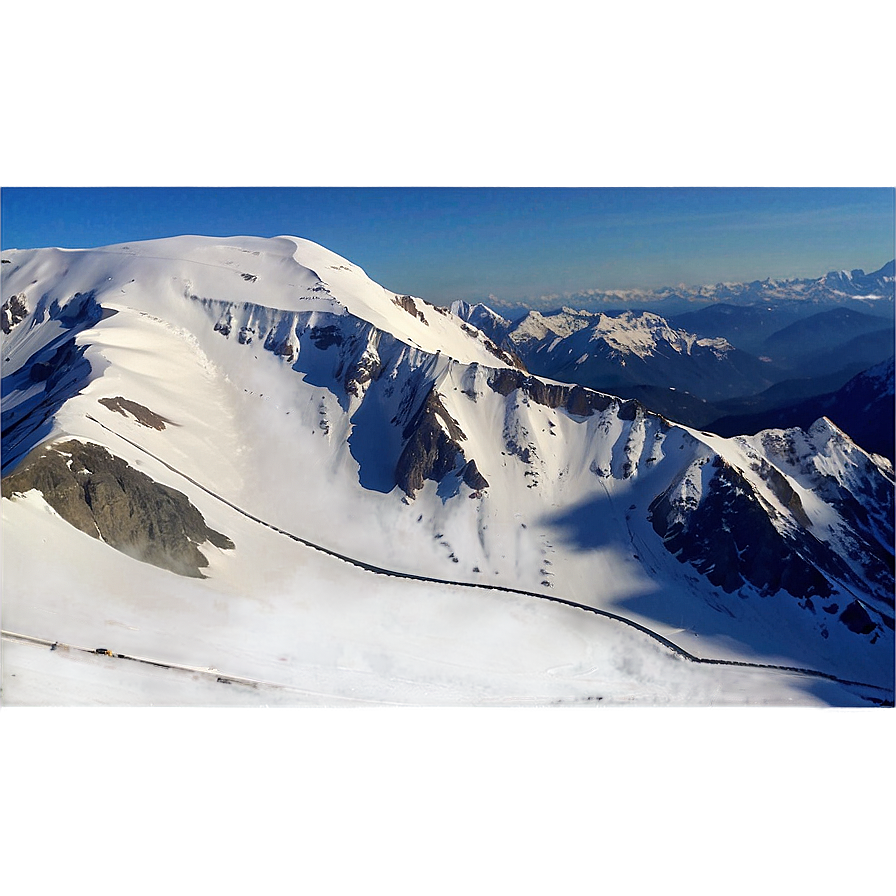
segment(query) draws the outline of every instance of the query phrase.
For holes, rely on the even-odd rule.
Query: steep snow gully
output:
[[[887,692],[886,688],[864,682],[850,680],[817,670],[799,667],[702,657],[689,652],[657,632],[627,617],[560,597],[511,587],[464,582],[421,575],[377,566],[343,554],[276,526],[252,514],[166,462],[143,447],[87,414],[89,420],[130,445],[213,498],[250,520],[302,545],[372,574],[392,577],[432,584],[509,593],[556,603],[597,615],[630,627],[653,639],[684,660],[694,663],[788,672],[828,680],[847,686]],[[102,652],[121,659],[136,660],[167,668],[178,668],[217,674],[217,681],[227,683],[239,681],[248,684],[262,684],[279,687],[271,682],[263,682],[222,674],[215,670],[196,667],[183,667],[158,661],[78,647],[93,652]],[[20,639],[50,646],[52,641],[1,631],[2,637]]]

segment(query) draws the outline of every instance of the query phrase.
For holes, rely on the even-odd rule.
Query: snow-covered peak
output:
[[[623,354],[634,354],[643,358],[652,355],[662,343],[682,354],[690,354],[696,344],[722,352],[730,351],[732,347],[724,338],[700,338],[681,329],[675,329],[662,317],[654,313],[626,311],[618,314],[593,313],[565,308],[548,316],[532,310],[511,332],[511,339],[516,343],[543,340],[548,337],[564,339],[584,330],[589,331],[589,342],[601,341]]]
[[[451,303],[449,310],[453,315],[482,330],[493,339],[499,338],[510,326],[510,322],[489,307],[481,303],[471,304],[462,300],[457,300]]]
[[[883,394],[894,396],[894,359],[892,355],[888,360],[882,362],[870,368],[859,375],[864,379],[873,384]]]
[[[80,250],[47,249],[18,251],[8,254],[12,268],[3,274],[24,285],[34,304],[40,297],[42,284],[52,279],[60,295],[94,291],[104,302],[132,304],[147,313],[156,313],[164,301],[169,316],[180,316],[174,306],[186,298],[231,303],[289,312],[323,312],[351,315],[417,349],[468,363],[478,362],[498,367],[508,366],[483,336],[462,327],[453,315],[418,298],[394,293],[370,279],[361,267],[316,243],[297,237],[210,237],[190,235]]]
[[[589,326],[593,315],[586,312],[574,311],[564,307],[562,310],[546,315],[534,310],[529,312],[512,330],[511,339],[516,343],[541,340],[548,336],[564,338]]]
[[[682,329],[673,328],[664,318],[649,312],[643,312],[640,316],[627,311],[621,318],[622,326],[612,318],[607,319],[605,324],[606,338],[615,342],[622,348],[626,347],[643,357],[652,353],[662,343],[667,343],[674,350],[683,354],[690,354],[695,346],[710,348],[722,353],[731,351],[733,347],[723,337],[699,337]]]

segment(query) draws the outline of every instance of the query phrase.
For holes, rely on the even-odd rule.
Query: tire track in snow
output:
[[[373,574],[432,584],[508,593],[548,601],[604,617],[630,627],[653,639],[681,658],[694,663],[780,671],[800,674],[832,681],[840,684],[890,692],[891,688],[841,678],[832,674],[808,668],[701,657],[694,655],[657,632],[625,616],[560,597],[511,587],[458,581],[387,569],[334,551],[285,530],[254,515],[213,491],[152,453],[142,446],[117,432],[89,415],[84,415],[87,419],[124,441],[216,500],[254,522],[309,548]]]
[[[255,679],[223,672],[213,667],[196,666],[114,652],[105,648],[90,648],[4,630],[0,630],[0,637],[5,640],[37,647],[49,647],[51,651],[59,651],[63,654],[74,651],[92,656],[108,657],[112,659],[126,660],[168,670],[213,678],[216,683],[245,686],[254,689],[271,689],[279,691],[287,691],[320,698],[326,701],[342,700],[351,703],[368,703],[374,705],[404,705],[383,700],[370,700],[354,696],[349,697],[333,693],[324,693],[261,679]]]

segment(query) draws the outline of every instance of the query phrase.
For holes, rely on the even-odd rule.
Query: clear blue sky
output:
[[[894,6],[891,2],[506,2],[451,3],[39,2],[4,1],[0,8],[0,149],[2,153],[2,246],[91,246],[184,233],[298,235],[323,243],[358,264],[387,287],[443,302],[454,298],[529,301],[581,291],[821,274],[834,267],[875,269],[893,256]]]
[[[512,302],[591,289],[649,288],[682,283],[690,285],[771,277],[819,276],[831,269],[877,269],[894,256],[894,193],[893,189],[629,188],[562,189],[496,188],[17,188],[0,190],[0,235],[3,249],[51,246],[82,248],[190,233],[214,235],[300,236],[322,244],[364,268],[374,280],[395,291],[411,293],[441,304],[456,298],[479,300],[491,295]]]

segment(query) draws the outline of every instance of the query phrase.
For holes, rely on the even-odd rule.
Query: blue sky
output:
[[[894,257],[894,155],[887,141],[868,139],[891,104],[890,29],[861,15],[807,16],[769,4],[765,15],[745,16],[737,8],[712,14],[667,4],[582,4],[527,18],[475,3],[469,14],[421,16],[380,8],[347,11],[338,3],[304,5],[294,16],[247,15],[234,22],[178,7],[177,66],[158,65],[158,49],[174,39],[165,16],[144,16],[132,40],[73,11],[59,28],[49,29],[21,3],[7,13],[10,34],[40,33],[42,58],[69,60],[79,28],[102,52],[82,54],[60,74],[50,65],[34,66],[29,41],[6,42],[6,69],[17,90],[14,137],[4,143],[0,228],[1,246],[91,246],[185,233],[270,235],[290,232],[322,243],[361,266],[387,288],[439,301],[495,295],[508,301],[568,292],[822,274],[838,267],[875,269]],[[24,189],[27,185],[296,183],[444,185],[444,189]],[[549,183],[558,189],[452,189],[458,185]],[[595,182],[649,185],[650,189],[561,189]],[[323,47],[338,54],[339,63],[316,58]],[[713,184],[751,184],[751,189],[710,189]],[[697,189],[652,189],[665,184],[692,184]],[[819,47],[836,47],[837,65]],[[472,64],[458,64],[459,46]],[[826,184],[864,187],[807,189]]]
[[[317,241],[359,265],[387,288],[444,303],[456,298],[479,300],[491,295],[511,303],[591,289],[649,288],[684,283],[688,285],[776,277],[817,276],[836,268],[875,270],[894,255],[894,193],[893,189],[789,188],[543,188],[16,188],[0,190],[0,233],[3,249],[50,246],[81,248],[191,233],[223,236],[292,234]]]

